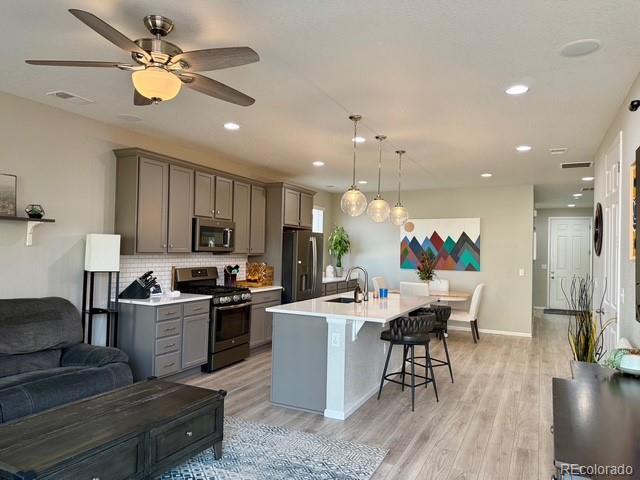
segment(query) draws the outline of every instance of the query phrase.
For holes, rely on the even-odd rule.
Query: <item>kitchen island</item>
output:
[[[327,417],[342,420],[346,419],[377,392],[389,343],[380,341],[380,333],[387,328],[390,321],[428,304],[434,300],[430,297],[413,297],[390,294],[388,299],[373,299],[360,303],[341,303],[353,299],[353,294],[339,294],[267,308],[273,314],[272,371],[271,402],[276,405],[319,413]],[[400,348],[395,350],[390,362],[390,368],[396,370],[400,368],[402,361]]]

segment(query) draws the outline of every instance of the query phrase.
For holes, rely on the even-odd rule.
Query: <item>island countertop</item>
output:
[[[338,294],[282,305],[266,308],[267,312],[284,314],[335,318],[357,320],[368,322],[385,323],[407,314],[412,311],[436,301],[433,297],[424,296],[416,297],[390,293],[388,298],[384,299],[379,298],[375,299],[370,295],[368,302],[356,303],[339,303],[326,301],[339,297],[352,298],[352,294]]]

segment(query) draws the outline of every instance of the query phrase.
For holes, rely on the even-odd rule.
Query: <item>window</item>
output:
[[[312,211],[313,220],[312,225],[312,232],[317,233],[323,233],[324,208],[319,207],[315,207]]]

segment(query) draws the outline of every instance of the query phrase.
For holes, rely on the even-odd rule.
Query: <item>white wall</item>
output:
[[[604,204],[605,178],[605,167],[603,158],[618,135],[622,131],[621,201],[620,282],[621,293],[619,317],[619,326],[620,336],[629,338],[635,345],[640,345],[640,325],[635,319],[635,264],[629,257],[630,193],[630,166],[635,160],[635,151],[640,145],[640,112],[629,112],[628,107],[631,100],[640,98],[640,76],[633,84],[626,98],[620,107],[599,148],[595,160],[595,182],[594,201]],[[594,275],[597,285],[594,302],[601,297],[605,277],[604,272],[603,257],[594,256]]]
[[[55,223],[42,225],[35,230],[33,247],[24,247],[26,224],[20,222],[0,221],[0,298],[54,296],[62,296],[80,306],[81,300],[82,273],[84,264],[84,238],[87,233],[112,233],[114,226],[115,183],[115,160],[112,149],[128,147],[140,147],[256,179],[275,180],[270,171],[244,166],[235,159],[210,150],[199,150],[171,139],[150,137],[17,97],[0,93],[0,172],[18,175],[18,212],[22,214],[26,203],[38,203],[44,206],[47,216],[57,219]]]
[[[520,186],[515,187],[456,189],[412,191],[403,193],[403,201],[413,218],[458,218],[481,217],[481,272],[464,272],[438,271],[439,276],[450,280],[452,290],[472,291],[482,281],[486,284],[478,328],[525,334],[531,334],[532,310],[533,204],[533,186]],[[333,222],[346,228],[352,241],[353,250],[346,258],[346,266],[362,265],[368,270],[370,277],[384,274],[392,287],[397,287],[400,281],[419,281],[414,270],[401,270],[399,266],[400,250],[399,228],[389,224],[375,224],[365,215],[355,218],[344,215],[340,209],[339,195],[333,195]],[[524,277],[518,276],[521,268],[526,272]],[[387,194],[385,198],[393,198],[393,194]]]
[[[533,305],[536,307],[548,307],[548,301],[548,223],[550,217],[593,217],[592,209],[578,208],[558,208],[556,209],[537,209],[537,215],[534,220],[537,237],[537,251],[536,260],[533,264]]]

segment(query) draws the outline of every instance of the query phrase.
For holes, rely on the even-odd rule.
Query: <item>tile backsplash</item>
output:
[[[168,291],[171,286],[171,274],[173,266],[180,268],[185,267],[197,267],[214,266],[218,268],[219,284],[223,284],[223,268],[227,265],[240,265],[240,271],[236,279],[243,281],[246,277],[246,269],[247,255],[214,255],[210,253],[193,253],[191,254],[169,254],[147,255],[124,255],[120,257],[120,291],[124,290],[130,283],[147,271],[152,270],[163,290]]]

